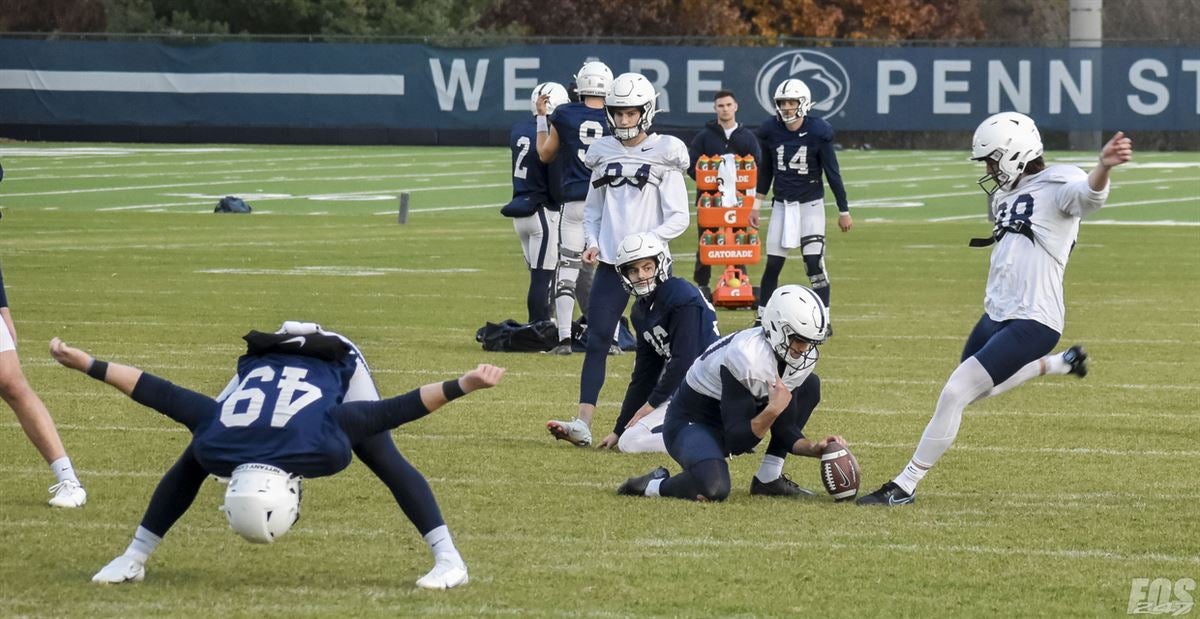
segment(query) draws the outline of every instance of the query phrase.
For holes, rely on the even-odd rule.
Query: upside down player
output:
[[[311,323],[286,322],[279,332],[271,334],[252,331],[245,336],[249,351],[239,359],[237,375],[216,400],[131,367],[97,360],[55,338],[51,343],[51,355],[61,364],[109,384],[137,401],[185,425],[193,434],[192,441],[158,485],[129,548],[92,577],[99,584],[143,581],[146,561],[173,524],[188,510],[208,474],[230,478],[223,508],[233,530],[252,542],[268,543],[286,532],[300,515],[300,476],[317,477],[335,474],[350,464],[352,450],[388,486],[400,506],[422,535],[436,558],[434,568],[416,582],[421,588],[446,589],[468,581],[467,568],[455,546],[426,480],[400,454],[387,431],[423,416],[472,391],[497,385],[505,369],[483,364],[456,380],[429,384],[400,396],[380,401],[360,351],[348,340]]]
[[[605,376],[607,356],[619,319],[627,304],[629,296],[615,267],[615,262],[621,241],[631,234],[649,232],[665,243],[687,230],[689,222],[688,198],[684,176],[690,159],[684,142],[672,136],[647,133],[654,116],[657,93],[646,77],[636,73],[625,73],[615,79],[605,102],[605,110],[614,135],[599,139],[587,152],[587,166],[593,170],[591,187],[587,196],[584,230],[586,238],[582,261],[598,265],[587,311],[588,327],[587,349],[580,378],[580,397],[577,417],[570,421],[549,420],[546,427],[557,439],[566,440],[577,446],[588,446],[592,441],[590,424]]]
[[[635,310],[631,313],[638,340],[637,351],[631,378],[613,431],[599,443],[598,448],[616,448],[625,453],[666,452],[662,431],[667,405],[697,356],[719,337],[715,311],[699,290],[685,280],[670,275],[672,261],[667,245],[650,233],[628,235],[622,242],[616,256],[616,268],[626,291],[637,299]]]
[[[896,477],[871,494],[858,499],[860,505],[900,506],[914,501],[916,486],[955,440],[965,407],[979,400],[1000,394],[1038,376],[1073,374],[1081,378],[1087,374],[1087,353],[1078,344],[1059,354],[1050,354],[1060,339],[1065,321],[1063,286],[1065,268],[1077,238],[1081,218],[1101,208],[1108,197],[1110,169],[1132,160],[1132,141],[1118,131],[1101,150],[1097,166],[1088,173],[1073,165],[1045,165],[1041,138],[1033,120],[1022,114],[1006,111],[983,120],[973,136],[971,159],[985,163],[988,173],[977,182],[990,197],[990,213],[996,225],[990,238],[973,240],[971,246],[993,246],[984,302],[985,311],[965,342],[960,363],[950,376],[910,461]]]
[[[576,91],[581,100],[556,107],[547,122],[549,96],[543,94],[536,103],[537,150],[540,160],[549,164],[562,152],[562,206],[559,225],[559,261],[557,282],[555,286],[554,311],[560,342],[551,352],[564,355],[571,354],[571,328],[576,298],[583,314],[588,311],[594,267],[581,261],[585,245],[583,226],[586,197],[592,172],[585,161],[590,146],[602,137],[609,134],[604,108],[605,98],[613,82],[613,72],[602,62],[592,61],[584,64],[575,78]]]
[[[722,501],[730,495],[731,484],[727,456],[747,453],[771,432],[767,452],[750,486],[750,494],[799,498],[813,495],[782,474],[785,458],[789,453],[818,458],[829,442],[847,443],[839,436],[829,436],[815,443],[804,436],[803,429],[820,399],[820,380],[813,371],[818,357],[817,347],[827,337],[828,313],[818,296],[809,288],[793,285],[779,287],[764,307],[761,327],[752,327],[727,336],[710,346],[694,363],[668,406],[663,434],[668,453],[684,470],[673,477],[661,466],[646,475],[630,478],[617,489],[619,494],[637,496],[660,496],[702,501]]]

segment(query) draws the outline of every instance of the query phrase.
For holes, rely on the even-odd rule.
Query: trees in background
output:
[[[993,40],[1021,43],[1063,42],[1068,38],[1069,0],[606,0],[602,2],[579,0],[0,0],[0,32],[74,32],[290,35],[412,36],[459,37],[493,34],[579,38],[612,37],[757,37],[752,40],[770,45],[780,38],[864,39],[890,41],[929,40]],[[1197,42],[1200,32],[1200,4],[1194,0],[1104,0],[1104,38]]]

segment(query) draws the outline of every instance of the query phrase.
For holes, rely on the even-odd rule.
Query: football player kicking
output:
[[[54,338],[50,351],[56,361],[115,387],[133,399],[185,425],[193,434],[191,443],[159,483],[128,549],[99,571],[92,580],[99,583],[139,582],[145,578],[144,564],[171,527],[191,505],[208,474],[230,478],[222,508],[235,532],[253,543],[269,543],[285,533],[300,516],[300,477],[320,477],[338,473],[350,463],[352,450],[385,484],[429,545],[435,558],[435,567],[416,582],[421,588],[444,589],[467,583],[467,569],[455,546],[426,480],[399,454],[388,431],[421,417],[470,392],[496,386],[506,370],[485,363],[455,380],[429,384],[398,397],[380,400],[362,356],[350,341],[311,323],[288,322],[274,334],[252,331],[246,335],[247,353],[238,360],[236,376],[216,399],[183,388],[133,367],[101,361]]]
[[[916,486],[954,441],[966,406],[983,398],[997,395],[1044,374],[1086,376],[1087,352],[1078,344],[1059,354],[1051,355],[1064,327],[1063,275],[1075,243],[1081,218],[1101,208],[1108,197],[1110,169],[1132,160],[1132,141],[1118,131],[1102,149],[1097,166],[1088,174],[1073,165],[1045,165],[1041,137],[1031,117],[1007,111],[992,116],[979,125],[973,139],[971,159],[984,162],[988,173],[977,182],[990,197],[989,212],[996,225],[990,238],[972,240],[971,246],[993,246],[984,302],[985,311],[968,337],[958,366],[951,374],[940,395],[933,415],[911,459],[898,476],[871,494],[858,498],[859,505],[903,505],[914,501]]]
[[[645,475],[628,479],[616,491],[622,495],[671,497],[701,501],[722,501],[730,495],[731,482],[726,456],[750,452],[770,430],[771,437],[763,460],[751,483],[750,494],[804,498],[814,493],[797,485],[781,473],[788,453],[818,458],[830,441],[848,444],[839,436],[829,436],[815,443],[803,435],[803,429],[820,399],[820,380],[813,371],[818,358],[818,346],[827,338],[828,312],[818,296],[807,287],[789,285],[778,288],[764,308],[761,327],[752,327],[722,338],[707,349],[692,366],[667,408],[663,434],[668,453],[684,470],[673,477],[661,466]]]
[[[684,176],[690,161],[687,149],[682,141],[672,136],[647,133],[656,112],[655,103],[657,92],[645,77],[636,73],[625,73],[616,78],[605,101],[605,110],[614,135],[602,138],[588,149],[586,165],[593,170],[584,218],[585,248],[581,259],[588,264],[598,264],[587,310],[588,322],[587,348],[582,370],[578,414],[572,421],[549,420],[547,427],[553,436],[579,446],[592,444],[590,424],[604,379],[608,352],[620,317],[629,301],[615,263],[621,241],[631,234],[649,232],[665,243],[683,233],[689,225],[688,199]]]
[[[632,316],[638,342],[632,377],[613,431],[598,444],[600,448],[616,448],[625,453],[667,452],[661,432],[668,403],[697,356],[719,337],[715,311],[697,288],[685,280],[670,275],[672,261],[667,245],[650,233],[628,235],[622,242],[616,255],[616,268],[625,290],[636,298]]]
[[[554,295],[554,311],[560,342],[551,352],[563,355],[571,354],[571,329],[576,297],[583,314],[587,312],[594,266],[580,262],[585,248],[583,226],[585,203],[591,171],[584,160],[590,146],[608,133],[604,108],[605,98],[613,82],[613,73],[603,62],[591,61],[584,64],[575,77],[576,91],[581,100],[552,108],[549,94],[543,94],[535,104],[536,120],[536,147],[540,161],[549,164],[562,152],[562,206],[559,224],[559,263]]]

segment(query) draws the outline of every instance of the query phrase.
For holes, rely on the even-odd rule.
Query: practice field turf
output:
[[[762,452],[731,461],[735,492],[723,505],[617,497],[616,485],[670,459],[577,449],[549,438],[543,423],[574,413],[582,357],[484,353],[473,336],[486,321],[524,317],[525,269],[511,223],[497,213],[509,192],[509,156],[503,148],[199,147],[1,143],[0,255],[27,376],[50,408],[90,497],[84,509],[60,512],[45,505],[52,476],[8,412],[0,423],[0,616],[83,617],[132,616],[598,616],[1124,616],[1133,578],[1200,579],[1200,360],[1200,158],[1194,153],[1136,153],[1136,162],[1115,171],[1109,205],[1083,224],[1066,278],[1067,326],[1060,348],[1082,341],[1093,356],[1089,377],[1047,377],[968,409],[957,442],[919,488],[917,504],[897,510],[865,509],[820,498],[791,503],[747,495]],[[89,583],[92,574],[125,548],[159,478],[187,443],[187,430],[102,385],[53,364],[45,344],[56,335],[102,357],[140,366],[183,385],[215,395],[231,376],[247,329],[272,329],[285,319],[313,319],[360,343],[384,394],[396,394],[490,361],[510,369],[501,387],[466,398],[394,433],[401,450],[429,479],[471,572],[469,586],[438,594],[412,585],[432,565],[427,549],[382,485],[358,462],[336,477],[305,481],[304,517],[287,537],[270,547],[251,546],[230,532],[219,511],[223,487],[211,482],[150,560],[145,583],[107,588]],[[807,433],[844,435],[860,462],[868,492],[893,476],[908,459],[981,308],[988,252],[967,247],[967,239],[988,233],[978,167],[962,152],[846,151],[840,155],[856,223],[852,233],[840,234],[831,219],[828,252],[836,335],[821,351],[822,400]],[[597,440],[610,429],[632,364],[632,355],[611,357],[594,430]],[[819,489],[816,461],[792,457],[784,470],[803,485]],[[673,242],[678,274],[691,278],[694,229]],[[223,195],[240,195],[255,207],[251,216],[210,213]],[[749,312],[721,311],[725,334],[749,325]],[[1091,166],[1093,153],[1049,153],[1048,160]],[[409,223],[397,224],[397,195],[413,197]],[[782,280],[804,284],[803,265],[793,259]]]

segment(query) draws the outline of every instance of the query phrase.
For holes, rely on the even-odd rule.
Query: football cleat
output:
[[[144,580],[145,572],[144,563],[126,555],[121,555],[111,561],[92,577],[92,582],[103,584],[119,584],[129,582],[140,582]]]
[[[800,486],[785,475],[781,474],[780,477],[770,482],[762,482],[756,476],[752,478],[752,482],[750,488],[750,495],[769,496],[775,496],[795,498],[805,498],[814,496],[814,492]]]
[[[898,506],[913,503],[915,500],[915,493],[911,494],[907,493],[902,489],[893,481],[888,481],[879,489],[872,493],[857,499],[856,504],[862,505]]]
[[[551,349],[550,353],[557,355],[568,355],[572,354],[572,343],[570,338],[562,338],[558,345]]]
[[[469,580],[466,566],[461,558],[451,553],[446,553],[436,558],[435,565],[431,571],[416,581],[417,586],[425,589],[436,590],[443,590],[466,584]]]
[[[1082,378],[1086,376],[1088,372],[1088,368],[1087,363],[1088,355],[1086,351],[1082,346],[1077,344],[1071,347],[1062,354],[1062,360],[1070,365],[1070,369],[1068,373]]]
[[[585,447],[590,445],[592,441],[591,431],[589,425],[576,417],[569,422],[565,421],[552,420],[547,423],[547,430],[558,440],[565,440],[578,447]]]
[[[48,502],[50,506],[62,508],[78,508],[86,503],[87,496],[86,492],[79,482],[72,480],[64,480],[50,487],[48,491],[54,495]]]
[[[644,496],[649,483],[654,480],[663,480],[668,479],[670,475],[667,469],[663,467],[658,467],[648,473],[641,476],[629,478],[618,487],[616,494],[630,496]]]

